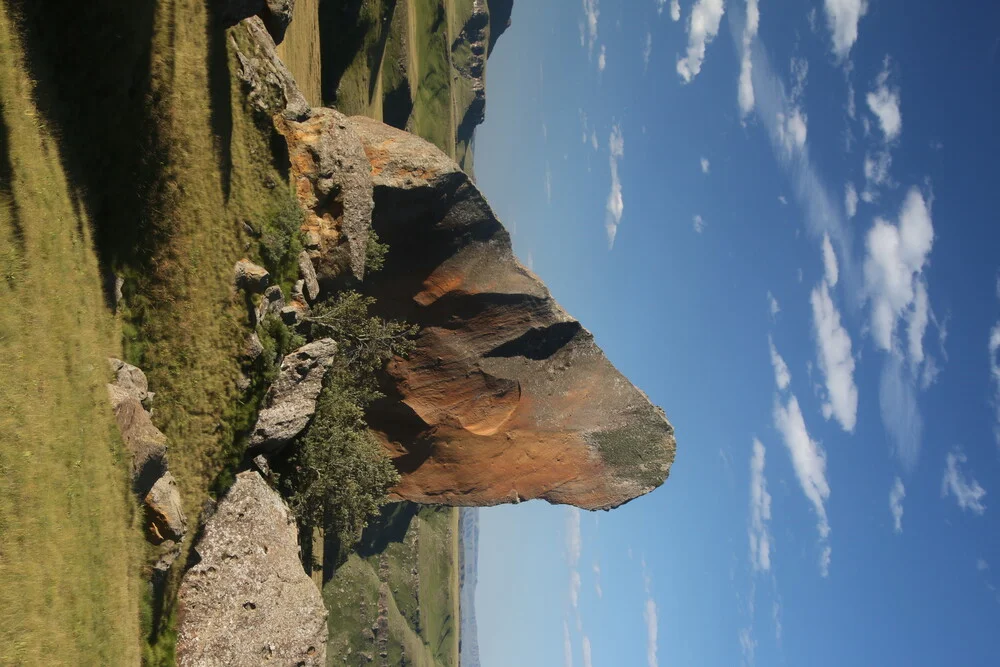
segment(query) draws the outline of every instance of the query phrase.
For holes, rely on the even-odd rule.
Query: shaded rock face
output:
[[[274,41],[259,16],[252,16],[240,22],[246,32],[246,40],[231,39],[240,64],[236,72],[246,91],[250,104],[254,111],[264,117],[269,118],[275,113],[290,119],[305,119],[310,111],[309,105],[298,88],[291,74],[276,53]]]
[[[283,39],[285,32],[293,17],[295,0],[216,0],[216,7],[222,18],[227,24],[233,24],[249,17],[259,16],[275,43],[280,43]]]
[[[510,27],[513,7],[513,0],[486,0],[489,12],[490,22],[489,28],[490,34],[487,55],[491,54],[499,37],[506,29]]]
[[[305,345],[285,356],[281,364],[278,378],[270,388],[265,398],[265,407],[261,410],[249,443],[250,448],[270,453],[278,451],[305,429],[315,411],[316,401],[322,388],[322,381],[336,354],[337,344],[331,339],[321,339]]]
[[[327,633],[326,612],[319,590],[301,566],[296,524],[279,494],[270,488],[256,471],[241,473],[206,524],[203,536],[195,548],[201,560],[184,575],[178,595],[178,615],[177,664],[182,667],[284,665],[325,666]]]
[[[397,359],[388,366],[393,385],[387,398],[374,406],[368,421],[382,436],[403,476],[395,495],[416,502],[462,505],[489,505],[535,498],[592,509],[610,509],[656,488],[666,479],[676,450],[673,429],[662,412],[610,364],[589,333],[557,305],[542,282],[515,259],[508,235],[478,190],[450,159],[426,141],[369,119],[349,118],[370,160],[375,199],[374,228],[391,248],[382,272],[365,282],[384,315],[421,325],[417,348],[407,360]]]
[[[369,164],[359,141],[344,116],[332,109],[320,108],[312,110],[306,119],[300,121],[279,119],[276,126],[287,141],[292,182],[306,216],[303,228],[307,241],[307,254],[315,269],[314,278],[326,287],[330,287],[339,280],[349,275],[361,280],[364,276],[365,250],[371,225],[372,203],[372,188]],[[309,276],[304,276],[308,287]],[[309,270],[303,266],[303,274]]]

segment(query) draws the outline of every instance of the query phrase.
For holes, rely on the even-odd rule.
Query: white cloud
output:
[[[575,567],[580,558],[582,547],[581,522],[581,513],[579,508],[568,508],[566,528],[567,557],[570,567]]]
[[[706,224],[703,219],[701,215],[695,215],[693,219],[693,227],[694,231],[700,234],[702,233]]]
[[[606,66],[606,46],[602,44],[598,59],[598,71],[603,72]]]
[[[824,0],[824,7],[832,39],[832,51],[837,58],[842,59],[847,57],[851,48],[858,38],[858,25],[861,18],[867,12],[867,0]]]
[[[778,201],[783,205],[787,205],[787,198],[783,195],[779,195],[778,197]]]
[[[624,157],[624,143],[620,125],[615,123],[612,127],[609,139],[609,157],[611,176],[611,188],[606,207],[606,221],[605,225],[608,237],[609,249],[613,248],[618,226],[621,221],[624,205],[623,207],[622,189],[618,171],[619,161]]]
[[[921,364],[925,359],[923,347],[923,339],[929,320],[929,303],[926,286],[924,280],[916,280],[914,290],[913,310],[908,313],[908,352],[912,364]]]
[[[852,182],[848,182],[845,187],[845,208],[848,218],[852,218],[857,214],[858,198],[858,194]]]
[[[832,554],[832,548],[828,543],[822,551],[819,560],[819,566],[821,577],[828,577]]]
[[[858,391],[853,378],[855,362],[851,352],[852,345],[850,337],[840,320],[840,314],[832,300],[829,293],[828,283],[825,281],[811,292],[811,300],[819,366],[825,377],[825,392],[823,413],[826,418],[834,416],[846,432],[853,432],[856,422],[858,399]]]
[[[976,564],[977,571],[981,571],[980,572],[989,570],[990,567],[988,562],[982,558],[978,558]]]
[[[594,578],[595,592],[600,600],[603,598],[603,590],[601,586],[601,571],[598,563],[594,563],[592,567]]]
[[[700,157],[700,164],[701,170],[703,174],[708,174],[710,170],[710,161],[704,157]]]
[[[780,306],[777,300],[770,291],[767,292],[768,308],[769,312],[772,319],[774,319],[780,311]]]
[[[680,20],[681,16],[681,10],[679,0],[671,0],[670,5],[670,15],[672,20],[676,22]]]
[[[790,109],[788,113],[778,112],[776,119],[776,127],[779,143],[783,147],[786,157],[789,158],[795,154],[804,150],[807,137],[807,117],[798,107]]]
[[[649,667],[657,667],[658,663],[658,630],[657,607],[655,601],[651,598],[647,598],[643,615],[646,626],[647,634],[647,663]]]
[[[596,132],[594,129],[591,133],[590,142],[592,147],[595,151],[599,149],[599,144]]]
[[[584,41],[584,35],[586,35],[587,41],[588,54],[592,56],[595,42],[598,34],[599,0],[582,0],[584,13],[584,24],[581,25],[581,45]]]
[[[746,20],[744,26],[742,41],[741,66],[738,87],[738,102],[742,115],[745,116],[753,110],[755,104],[752,77],[752,66],[751,45],[758,32],[760,15],[759,11],[758,0],[746,0]]]
[[[878,188],[885,186],[895,186],[890,176],[890,170],[892,163],[892,158],[889,150],[877,150],[873,153],[866,153],[863,164],[866,182],[865,189],[861,194],[861,199],[870,204],[878,199]]]
[[[771,361],[775,377],[776,384],[779,390],[783,391],[787,389],[790,384],[791,378],[790,372],[787,365],[784,360],[778,352],[771,336],[769,334],[768,339]]]
[[[981,516],[986,508],[982,501],[986,492],[975,479],[969,478],[959,469],[959,465],[967,462],[967,456],[957,449],[947,454],[945,471],[942,481],[941,496],[945,497],[950,494],[954,496],[960,508],[964,510],[968,509]]]
[[[767,490],[767,484],[764,476],[765,462],[765,448],[756,437],[753,441],[753,449],[750,466],[750,525],[749,532],[750,554],[751,563],[755,571],[768,571],[770,567],[770,550],[771,538],[768,528],[768,523],[771,518],[771,497]]]
[[[582,643],[582,654],[584,667],[592,667],[592,660],[591,643],[588,636],[583,636]]]
[[[826,454],[819,444],[810,438],[796,397],[793,394],[785,405],[776,399],[773,416],[775,427],[780,433],[789,452],[797,478],[804,494],[813,506],[817,519],[817,529],[821,540],[826,541],[830,533],[830,528],[824,503],[830,495],[830,488],[826,478]],[[828,564],[829,554],[825,555]]]
[[[905,488],[901,479],[896,477],[889,494],[889,505],[894,523],[894,532],[898,534],[902,532],[902,519],[904,511],[902,502],[906,495]]]
[[[687,27],[688,39],[687,55],[677,61],[677,71],[686,84],[691,82],[700,72],[705,56],[707,44],[711,42],[718,33],[722,16],[725,10],[724,0],[697,0],[696,4],[692,7]]]
[[[894,350],[888,357],[883,367],[880,379],[879,396],[881,419],[892,441],[897,455],[906,469],[912,470],[919,456],[922,428],[922,420],[917,403],[915,381],[912,373],[905,372],[902,355]]]
[[[579,600],[579,596],[582,584],[581,577],[578,570],[572,569],[570,575],[570,603],[575,610],[578,606]]]
[[[551,204],[552,198],[552,178],[550,165],[546,161],[545,175],[544,186],[546,194],[547,201]]]
[[[994,385],[994,394],[993,405],[995,413],[994,435],[997,446],[1000,446],[1000,355],[1000,321],[991,328],[988,344],[988,348],[991,378]],[[1000,292],[1000,284],[998,284],[998,292]]]
[[[902,122],[900,108],[900,97],[899,88],[888,86],[890,59],[886,57],[881,73],[877,76],[875,89],[868,93],[866,97],[867,104],[872,113],[877,117],[886,142],[890,142],[897,139],[902,129]]]
[[[824,233],[822,244],[822,251],[825,275],[825,279],[831,287],[835,287],[838,281],[839,276],[837,259],[828,234]]]
[[[755,650],[757,643],[753,636],[751,627],[739,629],[739,640],[742,652],[746,663],[752,665],[754,661]]]
[[[651,55],[652,49],[652,37],[651,32],[647,31],[645,39],[643,45],[642,54],[644,65],[644,70],[648,67]]]
[[[564,662],[565,667],[573,667],[572,644],[568,622],[564,620],[563,625],[563,640]]]
[[[896,225],[877,217],[865,240],[867,253],[864,266],[865,293],[871,304],[871,323],[874,339],[878,347],[887,351],[892,349],[897,322],[904,313],[919,306],[915,302],[922,273],[933,245],[934,233],[930,212],[922,195],[917,188],[911,188],[906,197]],[[922,351],[919,359],[912,354],[922,345],[919,341],[910,340],[911,361],[918,363],[922,358]]]

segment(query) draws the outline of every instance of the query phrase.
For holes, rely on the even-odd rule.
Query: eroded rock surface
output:
[[[535,498],[592,509],[610,509],[658,487],[666,478],[676,450],[673,429],[661,410],[614,368],[582,325],[560,308],[541,281],[514,258],[509,236],[479,191],[453,161],[426,141],[369,119],[357,117],[349,120],[371,163],[375,203],[374,228],[391,247],[383,271],[366,282],[383,315],[420,324],[421,331],[414,354],[389,366],[395,393],[373,407],[369,423],[382,433],[403,478],[395,494],[411,501],[463,505],[489,505]]]
[[[320,339],[307,344],[285,356],[281,364],[279,376],[266,394],[264,407],[260,412],[249,443],[251,448],[270,453],[280,449],[304,430],[315,411],[316,401],[322,388],[322,381],[336,354],[337,344],[331,339]]]
[[[285,665],[325,666],[327,632],[326,611],[319,591],[300,563],[296,526],[289,510],[278,494],[254,471],[239,473],[235,482],[206,524],[203,536],[195,548],[201,560],[184,575],[178,595],[177,664],[182,667]]]

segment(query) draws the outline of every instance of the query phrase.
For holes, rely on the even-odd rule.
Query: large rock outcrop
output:
[[[177,664],[181,667],[284,665],[319,666],[326,664],[327,615],[319,590],[301,566],[295,521],[278,493],[269,487],[256,471],[238,473],[235,482],[207,523],[202,537],[195,548],[201,560],[185,573],[178,595],[178,617]]]
[[[658,487],[666,478],[676,450],[673,429],[662,413],[609,362],[586,329],[558,306],[542,282],[514,258],[509,236],[479,191],[454,162],[425,140],[366,118],[349,119],[369,158],[374,188],[374,228],[391,247],[383,271],[366,282],[383,314],[421,325],[417,348],[406,360],[394,360],[388,370],[393,382],[389,397],[372,408],[369,423],[381,433],[403,477],[395,494],[412,501],[461,505],[489,505],[535,498],[592,509],[610,509]]]

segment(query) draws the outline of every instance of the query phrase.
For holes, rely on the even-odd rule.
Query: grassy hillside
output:
[[[329,626],[328,662],[332,665],[410,665],[414,667],[448,667],[458,665],[458,514],[454,508],[423,507],[405,503],[387,507],[381,522],[367,530],[360,546],[334,574],[324,587],[324,598],[330,611]]]
[[[57,142],[33,103],[33,90],[8,8],[0,3],[0,183],[0,459],[0,665],[136,664],[139,658],[140,532],[128,486],[125,459],[104,388],[110,376],[106,358],[120,352],[111,314],[105,304],[87,209],[78,189],[67,180]]]

